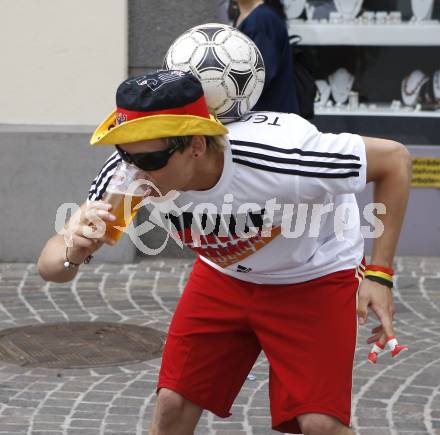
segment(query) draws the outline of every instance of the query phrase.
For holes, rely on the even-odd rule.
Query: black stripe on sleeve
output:
[[[331,153],[312,151],[305,151],[299,148],[285,149],[277,147],[259,143],[236,140],[230,140],[231,145],[245,146],[249,147],[258,148],[270,151],[272,151],[284,154],[298,154],[302,156],[333,158],[344,160],[353,160],[360,161],[360,157],[352,154]]]
[[[312,161],[306,161],[297,159],[276,157],[276,156],[260,154],[247,151],[232,149],[232,155],[237,156],[249,157],[264,160],[270,162],[292,164],[309,167],[318,167],[334,169],[357,169],[361,168],[361,164],[357,163],[336,163],[332,162]]]
[[[98,175],[94,180],[89,191],[88,200],[100,200],[108,185],[110,178],[121,159],[118,153],[114,153],[106,162]]]
[[[359,172],[355,171],[345,172],[340,173],[332,172],[333,173],[325,172],[315,172],[303,171],[292,169],[282,168],[264,165],[259,164],[236,158],[232,158],[233,162],[237,163],[257,169],[264,170],[270,172],[280,173],[284,174],[297,175],[306,177],[323,178],[330,178],[334,179],[355,177],[359,177]]]

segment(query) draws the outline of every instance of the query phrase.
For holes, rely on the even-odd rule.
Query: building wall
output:
[[[196,0],[131,0],[129,4],[129,65],[130,75],[135,75],[160,68],[165,54],[172,42],[181,34],[193,26],[218,20],[216,1]]]
[[[110,111],[114,104],[114,89],[126,75],[128,67],[127,46],[128,33],[127,16],[127,0],[12,0],[0,0],[0,39],[2,43],[2,66],[0,74],[0,105],[3,109],[0,116],[0,124],[95,125]]]

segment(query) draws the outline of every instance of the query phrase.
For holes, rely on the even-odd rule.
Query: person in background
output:
[[[216,0],[215,2],[216,14],[215,13],[216,18],[216,22],[222,23],[225,24],[231,24],[232,20],[228,17],[228,11],[229,1],[227,0]]]
[[[293,63],[293,57],[286,25],[284,7],[280,0],[237,0],[239,13],[233,25],[253,40],[259,49],[264,60],[266,72],[265,86],[262,95],[252,110],[258,111],[263,110],[299,114],[299,104],[294,80]]]

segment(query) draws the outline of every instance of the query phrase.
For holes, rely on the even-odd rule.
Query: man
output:
[[[85,237],[91,212],[108,222],[114,220],[109,207],[101,199],[117,162],[123,159],[139,166],[164,195],[173,190],[180,192],[175,202],[184,212],[164,216],[180,239],[199,254],[169,329],[158,385],[158,397],[150,434],[192,434],[203,409],[225,417],[262,348],[270,362],[270,400],[273,427],[282,432],[326,435],[349,434],[352,370],[357,331],[356,300],[359,295],[357,313],[361,324],[365,322],[369,306],[381,321],[371,340],[393,335],[393,304],[388,279],[407,201],[411,169],[410,157],[404,146],[396,142],[347,134],[323,134],[305,120],[293,114],[255,112],[228,126],[229,131],[209,115],[200,83],[190,74],[177,71],[164,71],[126,80],[119,86],[116,97],[117,109],[97,128],[91,143],[102,145],[118,144],[117,150],[108,160],[92,185],[77,226],[68,225],[72,233],[73,247],[66,248],[63,236],[56,234],[45,246],[38,262],[39,272],[46,280],[65,281],[73,279],[80,264],[103,243],[110,243],[106,237]],[[380,216],[385,231],[374,241],[370,273],[378,275],[359,284],[359,267],[363,257],[363,243],[354,193],[361,190],[369,180],[375,182],[375,201],[386,206],[387,213]]]

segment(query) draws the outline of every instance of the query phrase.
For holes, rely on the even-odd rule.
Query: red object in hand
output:
[[[377,358],[378,354],[375,352],[370,352],[367,357],[368,361],[374,364],[378,363],[377,362]]]
[[[393,358],[399,355],[400,352],[408,350],[408,346],[404,346],[404,345],[397,344],[391,352],[391,355]]]
[[[376,364],[378,355],[384,350],[385,346],[383,345],[378,341],[373,345],[373,346],[367,358],[370,363]]]
[[[387,339],[386,347],[390,350],[390,353],[393,358],[397,356],[403,351],[404,351],[408,350],[408,346],[400,345],[397,341],[397,339],[393,336],[388,336]]]

